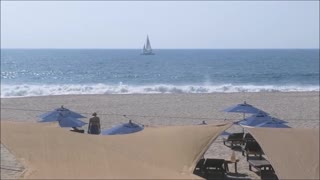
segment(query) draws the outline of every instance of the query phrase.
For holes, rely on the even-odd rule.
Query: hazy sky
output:
[[[258,1],[214,2],[202,1],[170,2],[166,1],[150,2],[143,1],[137,2],[98,2],[81,1],[75,2],[70,1],[60,2],[56,1],[44,2],[26,2],[20,1],[12,2],[1,2],[1,48],[142,48],[148,33],[154,49],[163,48],[319,48],[319,1],[313,1],[284,1],[276,2]]]

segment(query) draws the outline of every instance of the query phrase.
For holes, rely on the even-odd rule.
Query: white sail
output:
[[[148,36],[147,34],[146,44],[144,44],[143,49],[143,55],[153,55],[154,53],[152,51],[151,44]]]
[[[148,37],[147,35],[146,48],[148,50],[152,50],[150,42]]]

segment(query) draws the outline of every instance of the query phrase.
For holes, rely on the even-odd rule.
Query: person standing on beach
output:
[[[88,134],[100,134],[101,130],[100,122],[100,118],[98,116],[97,118],[97,113],[95,112],[91,115],[94,117],[90,118],[89,123],[88,130]]]

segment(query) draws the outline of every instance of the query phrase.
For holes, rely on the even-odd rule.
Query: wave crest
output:
[[[16,97],[39,96],[57,95],[80,94],[141,94],[180,93],[209,93],[220,92],[224,93],[241,92],[291,92],[314,91],[319,91],[319,86],[287,86],[265,85],[260,86],[258,85],[234,85],[230,84],[218,85],[167,85],[163,84],[155,85],[148,85],[138,86],[124,85],[121,83],[117,85],[95,84],[81,85],[70,84],[58,85],[1,85],[1,98]]]

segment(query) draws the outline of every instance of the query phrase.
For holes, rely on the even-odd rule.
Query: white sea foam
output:
[[[121,83],[117,85],[96,84],[78,85],[74,84],[56,85],[26,85],[28,84],[20,85],[1,85],[1,98],[17,97],[38,96],[58,95],[79,94],[148,94],[171,93],[208,93],[221,92],[225,93],[240,92],[291,92],[314,91],[319,91],[319,86],[293,86],[295,85],[287,86],[263,85],[262,86],[256,85],[234,85],[230,84],[216,85],[168,85],[163,84],[153,85],[134,86],[130,85],[125,85]]]

